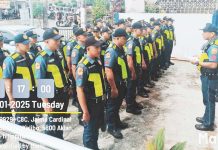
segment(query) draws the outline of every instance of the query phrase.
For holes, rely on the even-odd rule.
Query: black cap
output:
[[[3,35],[0,33],[0,41],[3,41],[4,39]]]
[[[74,28],[73,32],[75,36],[83,35],[87,35],[85,31],[81,28]]]
[[[116,25],[125,24],[125,20],[123,19],[119,19],[116,24]]]
[[[54,40],[58,40],[62,38],[64,36],[59,35],[57,31],[54,29],[48,29],[44,32],[43,36],[43,40],[54,39]]]
[[[108,32],[110,31],[108,27],[104,27],[101,29],[101,33]]]
[[[25,45],[29,44],[30,41],[29,40],[27,35],[23,34],[19,34],[15,36],[14,38],[14,42],[17,44],[17,43],[21,43]]]
[[[29,37],[33,38],[37,38],[38,37],[36,33],[32,31],[28,31],[27,33],[26,31],[26,35]]]
[[[103,44],[101,42],[96,40],[94,36],[90,36],[92,37],[88,37],[85,43],[85,47],[94,46],[99,47]]]
[[[92,25],[90,24],[86,24],[85,28],[88,29],[92,28]]]
[[[155,18],[150,18],[150,21],[155,21]]]
[[[153,24],[153,26],[160,26],[162,24],[158,21],[155,21]]]
[[[96,19],[96,23],[101,22],[102,22],[102,19],[100,18],[98,19]]]
[[[100,28],[96,26],[93,28],[93,32],[100,32]]]
[[[166,16],[164,17],[163,18],[164,21],[168,21],[168,17]]]
[[[120,29],[116,29],[113,34],[112,36],[115,37],[123,37],[123,36],[127,38],[128,38],[128,35],[124,29],[118,28]]]
[[[202,32],[213,32],[218,33],[218,28],[214,25],[210,23],[207,23],[205,27],[202,29],[200,29],[204,31]]]
[[[139,22],[135,22],[132,26],[133,29],[142,29],[142,24]]]

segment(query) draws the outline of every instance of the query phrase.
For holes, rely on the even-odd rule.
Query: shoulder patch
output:
[[[77,52],[73,51],[71,56],[74,58],[75,56],[76,58],[76,53]]]
[[[79,67],[77,71],[79,73],[77,74],[81,76],[82,74],[83,76],[83,68],[81,67]]]
[[[35,66],[36,71],[37,70],[40,69],[40,63],[36,63]]]
[[[111,56],[110,52],[109,54],[108,52],[105,56],[106,58],[110,58]]]
[[[212,54],[215,55],[217,54],[218,50],[217,48],[213,48],[211,51]]]

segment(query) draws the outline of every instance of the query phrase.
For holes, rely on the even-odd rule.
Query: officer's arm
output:
[[[218,67],[217,62],[199,62],[199,65],[205,68],[212,69],[216,69]]]
[[[128,66],[132,74],[135,74],[135,70],[132,56],[128,55],[127,54],[127,58]]]
[[[7,57],[4,61],[3,66],[3,76],[6,89],[6,92],[8,96],[10,102],[13,101],[12,88],[12,82],[13,76],[15,72],[15,63],[11,57]]]
[[[115,85],[114,75],[112,69],[114,67],[114,63],[117,61],[115,55],[114,51],[112,50],[114,49],[108,49],[106,52],[105,56],[104,57],[104,61],[105,71],[107,79],[107,81],[108,81],[111,88],[112,89],[116,89],[116,83]]]
[[[113,72],[111,68],[107,68],[106,66],[105,71],[107,79],[107,81],[108,81],[111,88],[112,89],[116,89],[116,84],[115,83],[114,76]]]
[[[6,89],[6,93],[8,97],[10,102],[14,99],[12,93],[12,79],[6,78],[8,79],[4,79],[4,81]]]
[[[83,87],[78,87],[77,85],[77,93],[79,102],[81,107],[84,114],[87,113],[89,113],[88,110],[86,102],[86,100],[84,92]]]
[[[72,74],[72,71],[71,68],[72,70],[71,65],[71,57],[67,56],[67,65],[69,69],[69,73]]]
[[[77,49],[74,49],[72,52],[71,58],[72,64],[72,73],[75,80],[76,78],[76,67],[79,61],[79,53]]]
[[[86,99],[84,90],[84,86],[87,79],[87,71],[84,66],[78,66],[77,70],[76,71],[76,76],[75,80],[76,78],[77,93],[79,102],[81,107],[84,114],[89,114],[86,102]]]
[[[70,41],[67,45],[67,49],[66,53],[67,57],[67,65],[69,69],[69,73],[72,74],[71,69],[71,46]]]

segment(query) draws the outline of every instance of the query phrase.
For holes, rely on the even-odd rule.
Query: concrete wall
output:
[[[151,17],[160,18],[164,18],[162,17],[166,16],[172,17],[175,21],[174,23],[175,27],[175,32],[177,40],[177,44],[174,48],[173,52],[173,56],[182,59],[187,59],[201,52],[201,48],[202,46],[205,42],[202,38],[202,31],[200,30],[204,27],[207,22],[211,22],[212,15],[208,14],[156,14],[136,13],[121,13],[119,18],[125,18],[129,17],[133,19],[136,21],[144,19],[148,22]]]

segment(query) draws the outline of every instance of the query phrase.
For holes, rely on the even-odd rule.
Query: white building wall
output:
[[[162,17],[166,16],[172,17],[175,21],[174,23],[175,27],[175,32],[177,41],[177,45],[174,48],[172,56],[175,57],[182,59],[187,59],[201,52],[201,48],[202,46],[205,42],[202,38],[202,31],[200,30],[204,27],[207,22],[211,22],[212,18],[212,15],[208,14],[156,14],[136,13],[121,13],[119,18],[124,18],[124,19],[129,17],[133,19],[136,21],[144,19],[148,22],[151,17],[160,18],[164,18]]]

